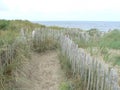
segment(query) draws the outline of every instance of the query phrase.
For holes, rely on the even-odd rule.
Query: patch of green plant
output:
[[[100,36],[100,31],[98,29],[94,28],[91,29],[87,31],[91,37],[92,36],[97,35],[99,38]]]
[[[112,56],[110,60],[110,61],[114,67],[116,65],[120,66],[120,56],[118,55],[114,55],[116,56]]]
[[[87,48],[89,46],[86,41],[81,39],[82,40],[74,40],[74,42],[78,44],[78,47],[83,48]]]
[[[18,32],[15,32],[10,30],[8,31],[0,31],[0,46],[3,45],[5,45],[12,44],[15,40],[18,35]]]
[[[70,88],[69,83],[65,82],[63,82],[61,83],[59,88],[61,89],[59,90],[70,90]]]
[[[116,56],[115,59],[115,63],[114,61],[113,65],[117,65],[120,66],[120,56]]]
[[[44,52],[46,50],[53,50],[57,48],[58,46],[57,42],[53,41],[51,38],[47,38],[43,41],[39,40],[40,41],[36,40],[33,40],[33,50],[39,52]]]
[[[71,77],[72,76],[71,65],[68,58],[64,55],[63,56],[60,52],[59,57],[61,65],[61,68],[64,70],[65,74],[67,77]]]
[[[7,30],[20,31],[21,29],[21,28],[26,30],[31,31],[35,29],[36,28],[44,28],[47,26],[39,24],[30,22],[31,21],[25,20],[0,20],[0,31],[3,30],[3,31]]]
[[[7,30],[9,26],[10,22],[11,21],[5,20],[0,20],[0,30]]]
[[[112,31],[107,33],[103,36],[99,42],[101,47],[102,46],[103,46],[114,49],[120,49],[120,38],[119,40],[120,36],[120,30],[114,30]]]

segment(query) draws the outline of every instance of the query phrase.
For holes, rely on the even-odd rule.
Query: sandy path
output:
[[[47,51],[44,53],[39,53],[41,54],[35,53],[32,54],[32,58],[29,63],[25,63],[24,69],[23,67],[24,78],[28,78],[26,80],[26,84],[25,81],[23,85],[21,85],[21,90],[59,90],[59,86],[62,80],[62,76],[61,72],[60,65],[56,51]]]

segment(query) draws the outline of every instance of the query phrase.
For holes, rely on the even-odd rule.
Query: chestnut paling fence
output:
[[[38,29],[36,30],[35,31],[34,36],[31,36],[30,34],[29,40],[31,40],[31,42],[37,46],[42,43],[44,42],[45,43],[41,46],[43,46],[44,49],[45,47],[45,45],[44,44],[47,44],[48,40],[50,42],[55,42],[59,44],[60,45],[62,54],[66,56],[68,59],[71,65],[73,74],[79,74],[82,82],[82,90],[120,90],[119,83],[119,77],[116,69],[112,68],[111,68],[101,60],[100,60],[97,58],[93,58],[90,54],[86,53],[84,49],[80,48],[78,48],[78,45],[73,42],[69,37],[67,34],[67,36],[65,35],[60,31],[54,30],[42,29]],[[14,48],[10,48],[12,47],[16,46],[15,45],[7,48],[6,52],[4,58],[5,56],[6,61],[4,59],[4,62],[10,61],[9,60],[10,57],[11,61],[13,57],[14,59]],[[4,57],[1,54],[0,58]],[[50,43],[47,45],[51,46]],[[47,41],[45,42],[43,41]],[[33,46],[32,44],[31,46]],[[12,51],[13,53],[11,53]],[[8,59],[6,59],[7,57]]]
[[[111,68],[101,60],[98,59],[100,58],[93,58],[90,54],[86,53],[84,49],[80,48],[78,48],[78,45],[73,42],[69,37],[67,34],[67,36],[62,33],[58,31],[52,30],[37,30],[35,36],[37,37],[35,39],[36,43],[42,43],[38,40],[46,40],[44,39],[52,37],[53,41],[57,41],[60,45],[63,56],[64,54],[67,57],[70,63],[72,68],[73,74],[79,74],[83,83],[82,84],[82,90],[120,90],[119,83],[118,85],[119,79],[119,77],[116,69],[112,68]]]
[[[8,43],[3,40],[4,43],[7,43],[4,45],[0,44],[0,70],[4,72],[5,71],[3,71],[5,67],[6,69],[6,66],[12,63],[18,55],[17,56],[17,52],[20,52],[20,49],[24,49],[25,50],[29,48],[30,50],[30,44],[27,43],[30,43],[26,40],[29,38],[25,37],[28,35],[24,35],[23,32],[21,32],[19,36],[17,37],[16,38],[13,42],[14,43],[6,44]],[[22,31],[24,30],[20,30]]]
[[[15,53],[15,44],[11,44],[13,45],[9,45],[1,48],[0,51],[0,67],[1,67],[5,64],[7,64],[11,62],[11,60],[13,60]]]
[[[73,74],[77,73],[80,74],[81,79],[83,83],[82,88],[82,90],[120,90],[119,84],[118,83],[119,77],[116,69],[112,68],[109,68],[109,66],[105,64],[105,63],[100,60],[96,58],[91,57],[89,54],[84,51],[84,49],[80,48],[77,47],[79,46],[75,44],[69,37],[65,36],[61,36],[60,41],[62,51],[63,55],[66,55],[69,59],[69,61],[72,67]]]

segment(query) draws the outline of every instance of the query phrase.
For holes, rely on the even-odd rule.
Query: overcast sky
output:
[[[48,21],[65,20],[79,20],[85,21],[83,20],[92,21],[120,21],[120,0],[0,0],[0,19],[25,19],[33,21]]]

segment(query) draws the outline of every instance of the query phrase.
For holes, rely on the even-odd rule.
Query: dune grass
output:
[[[47,38],[43,41],[40,41],[40,43],[38,43],[33,40],[33,43],[30,36],[29,38],[29,36],[31,34],[32,30],[35,30],[37,28],[44,28],[47,26],[36,24],[37,23],[32,23],[26,20],[25,21],[19,20],[0,20],[0,90],[13,90],[18,87],[16,81],[16,77],[14,72],[17,72],[21,66],[23,62],[24,63],[26,59],[29,59],[31,55],[30,55],[32,51],[31,50],[31,49],[38,52],[43,52],[43,51],[57,48],[57,46],[56,42],[53,42],[52,38]],[[9,60],[9,55],[8,54],[9,49],[8,46],[12,46],[10,50],[12,50],[14,53],[14,55],[12,59],[10,58],[10,61],[12,62],[8,63],[8,62],[4,60]],[[26,30],[27,34],[25,35],[29,34],[28,36],[26,36],[25,40],[28,40],[24,42],[23,43],[24,39],[23,41],[24,38],[22,38],[20,33],[22,28],[22,30]],[[5,61],[6,62],[2,64],[1,61]],[[4,56],[3,58],[1,60],[1,56]],[[8,56],[7,56],[4,55],[8,55]]]
[[[65,32],[65,30],[69,30],[66,28],[62,28],[55,26],[50,27],[46,27],[46,26],[33,23],[30,22],[26,20],[25,21],[19,20],[0,20],[0,55],[3,51],[8,45],[12,45],[15,41],[18,36],[21,29],[28,30],[28,32],[30,32],[36,28],[47,28],[56,30],[60,30],[64,29],[63,33],[67,35],[68,33],[75,43],[77,43],[80,48],[83,48],[87,50],[94,56],[102,56],[105,61],[108,62],[113,63],[111,64],[120,66],[120,58],[119,54],[117,55],[115,55],[115,53],[109,53],[111,49],[116,50],[120,50],[120,30],[114,30],[105,34],[102,37],[97,29],[92,29],[88,31],[85,32],[90,35],[90,39],[87,41],[83,38],[77,38],[79,33],[74,32],[74,30],[69,32],[70,31]],[[15,80],[13,72],[18,68],[19,68],[22,63],[25,59],[30,58],[30,49],[31,49],[29,45],[19,42],[17,42],[15,47],[14,50],[16,54],[11,63],[10,62],[7,66],[5,65],[0,68],[0,89],[6,90],[9,89],[13,90],[15,85]],[[72,71],[71,73],[71,68],[68,58],[60,53],[59,58],[60,58],[61,68],[64,70],[67,80],[66,79],[67,82],[62,83],[60,87],[60,90],[79,90],[81,89],[80,86],[82,84],[80,81],[80,77],[76,76],[73,76]],[[55,49],[59,47],[57,43],[52,40],[52,38],[45,38],[45,40],[43,42],[42,40],[38,43],[37,41],[33,39],[33,42],[29,42],[32,43],[32,51],[33,50],[37,52],[42,52],[46,50],[48,50]],[[112,56],[110,55],[112,54]]]
[[[14,90],[14,86],[16,85],[15,75],[14,72],[21,66],[25,59],[30,57],[30,52],[29,52],[30,50],[29,45],[25,45],[25,43],[20,42],[17,38],[20,34],[19,35],[20,31],[19,29],[24,27],[20,27],[18,26],[22,24],[20,23],[26,23],[23,21],[20,22],[18,19],[18,21],[0,20],[0,90]],[[11,57],[11,53],[13,53],[12,55]],[[26,26],[25,24],[22,25]]]
[[[120,30],[115,30],[111,31],[107,33],[101,38],[99,42],[101,46],[103,46],[114,49],[120,49]]]
[[[36,41],[38,40],[33,39],[33,51],[40,52],[38,53],[43,52],[47,50],[52,50],[57,48],[58,46],[58,44],[51,39],[53,38],[48,37],[50,38],[46,38],[43,42],[43,40]]]
[[[91,54],[91,55],[99,58],[99,57],[101,58],[102,57],[105,62],[112,63],[112,65],[118,65],[119,67],[119,61],[117,57],[119,57],[119,54],[116,55],[116,53],[112,53],[112,51],[117,52],[119,49],[120,51],[120,38],[119,40],[120,36],[120,30],[113,30],[109,32],[104,33],[106,34],[101,35],[99,34],[103,34],[98,30],[96,29],[93,29],[89,30],[85,33],[88,33],[90,36],[88,41],[87,41],[83,38],[75,38],[79,36],[77,34],[74,38],[73,36],[72,38],[76,44],[79,44],[77,45],[81,48],[83,48]]]

